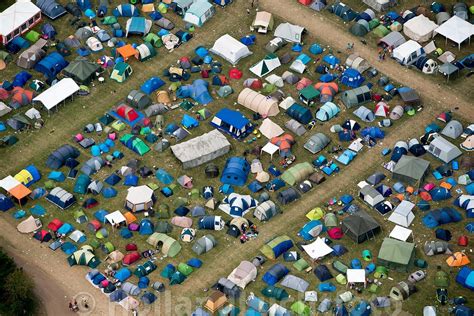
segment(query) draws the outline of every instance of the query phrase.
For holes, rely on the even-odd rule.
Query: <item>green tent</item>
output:
[[[170,257],[175,257],[181,250],[181,246],[178,241],[167,235],[162,233],[156,233],[157,232],[154,233],[148,237],[147,242],[148,243],[156,248],[161,248],[162,253]]]
[[[120,142],[130,149],[132,150],[141,156],[145,155],[146,153],[150,151],[150,149],[143,140],[142,140],[134,135],[130,134],[125,134],[120,138]]]
[[[35,43],[40,39],[41,35],[41,34],[33,30],[30,30],[27,34],[26,32],[25,38],[32,43]]]
[[[167,219],[171,217],[170,209],[168,205],[166,204],[160,204],[157,210],[156,214],[157,218],[163,219]]]
[[[177,271],[171,276],[170,281],[170,285],[181,284],[186,278],[186,276],[180,272],[178,271]]]
[[[449,285],[449,278],[448,274],[444,271],[442,270],[438,270],[440,271],[437,271],[434,282],[435,286],[439,288],[447,288]]]
[[[146,276],[155,270],[156,270],[157,266],[151,261],[148,261],[143,264],[140,265],[139,264],[133,274],[138,277]]]
[[[0,60],[2,60],[6,63],[12,62],[13,58],[8,52],[1,50],[0,51]]]
[[[388,274],[388,269],[386,267],[382,266],[377,266],[375,270],[374,276],[377,278],[379,278],[383,279],[387,278]]]
[[[413,262],[414,251],[415,245],[412,243],[405,242],[394,239],[389,238],[385,238],[383,242],[379,251],[378,258],[378,263],[389,268],[394,269],[398,271],[407,272],[409,267]]]
[[[268,286],[261,290],[262,295],[263,295],[266,297],[273,298],[279,301],[287,299],[289,296],[285,289],[279,287],[273,286]]]
[[[284,245],[284,247],[289,246],[286,248],[290,249],[292,245],[293,247],[293,242],[289,236],[285,235],[281,235],[271,240],[260,248],[260,252],[268,258],[272,260],[273,260],[285,251],[285,249],[281,249],[282,247],[280,246]]]
[[[149,33],[144,37],[144,41],[149,43],[154,46],[154,47],[159,48],[163,46],[163,43],[161,39],[158,35],[153,33]]]
[[[70,62],[68,66],[64,68],[63,72],[67,77],[71,77],[77,82],[81,84],[87,84],[91,82],[100,68],[99,64],[92,62],[87,59],[82,57],[79,57],[74,60]]]
[[[310,85],[300,90],[299,95],[301,101],[308,105],[309,105],[313,104],[320,95],[320,91],[315,88],[314,86]]]
[[[380,25],[380,23],[379,19],[375,19],[377,18],[373,19],[370,21],[369,22],[369,26],[370,30],[372,30]]]
[[[1,138],[0,139],[0,147],[7,146],[11,146],[17,143],[18,142],[18,138],[16,136],[12,135],[7,135],[9,136],[5,136]]]
[[[83,245],[80,249],[76,251],[68,257],[68,262],[70,266],[77,265],[81,265],[88,266],[91,268],[95,268],[100,264],[100,260],[94,255],[92,246],[87,245]]]
[[[309,306],[305,305],[302,301],[297,301],[291,305],[291,310],[297,315],[302,315],[306,316],[307,315],[309,316],[311,311],[310,310]]]
[[[168,265],[164,267],[160,274],[160,276],[167,279],[171,279],[171,278],[176,271],[174,268],[174,267]]]
[[[112,25],[118,22],[117,18],[114,16],[107,16],[102,19],[101,23],[105,25]]]
[[[262,91],[263,94],[267,95],[272,93],[276,91],[277,89],[277,87],[273,84],[266,83],[263,88]]]
[[[90,239],[89,245],[94,249],[95,249],[99,248],[101,244],[100,243],[97,239],[92,239],[91,241]]]
[[[76,221],[77,222],[81,224],[87,222],[88,219],[86,215],[83,210],[78,210],[74,212],[74,217]]]
[[[103,247],[101,247],[103,251],[107,254],[109,254],[115,250],[115,249],[114,245],[111,242],[107,241],[109,242],[105,242],[102,246]]]
[[[293,267],[299,271],[302,271],[309,267],[309,265],[307,261],[304,259],[302,258],[294,262]]]
[[[390,33],[390,30],[386,27],[383,25],[378,25],[373,31],[373,32],[376,36],[381,38],[385,36]]]
[[[179,263],[177,270],[185,276],[187,277],[188,276],[193,272],[193,268],[187,264],[185,263]]]
[[[281,179],[286,183],[291,186],[295,185],[295,184],[304,180],[312,173],[314,172],[313,166],[308,162],[304,162],[295,165],[287,170],[281,175]]]
[[[195,104],[187,100],[185,100],[181,102],[180,105],[179,105],[181,109],[186,110],[186,111],[191,109],[194,105]]]

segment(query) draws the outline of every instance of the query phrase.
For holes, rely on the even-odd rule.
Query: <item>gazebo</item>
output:
[[[443,65],[439,66],[438,71],[446,77],[447,77],[447,82],[449,82],[450,77],[455,73],[459,74],[459,68],[453,64],[451,63],[444,63]]]
[[[133,212],[146,211],[152,208],[155,201],[154,191],[149,187],[145,185],[136,187],[129,187],[127,196],[125,204],[125,208]]]
[[[268,153],[271,157],[272,160],[273,158],[273,154],[280,151],[279,147],[270,142],[269,142],[261,149],[261,153],[266,152],[264,153]]]

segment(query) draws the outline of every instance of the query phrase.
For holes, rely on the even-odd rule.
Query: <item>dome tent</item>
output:
[[[161,248],[161,252],[165,255],[169,256],[170,257],[175,257],[181,250],[181,246],[178,241],[167,235],[162,233],[154,233],[148,237],[147,242],[148,243],[156,248]]]

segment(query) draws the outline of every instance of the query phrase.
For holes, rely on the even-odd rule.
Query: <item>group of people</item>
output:
[[[258,232],[257,227],[255,224],[250,225],[250,227],[249,228],[246,224],[242,225],[242,234],[240,238],[240,241],[242,244],[246,242],[252,238],[256,238],[258,236]]]

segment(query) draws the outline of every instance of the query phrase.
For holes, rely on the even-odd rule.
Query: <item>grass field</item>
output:
[[[100,116],[124,99],[130,90],[135,88],[152,75],[158,75],[182,56],[192,56],[193,49],[199,45],[211,46],[214,40],[226,32],[237,38],[247,34],[252,17],[247,15],[243,1],[237,1],[225,10],[217,9],[217,15],[202,29],[197,29],[192,40],[170,53],[161,48],[157,57],[143,64],[133,60],[134,75],[123,85],[108,80],[103,84],[96,83],[88,97],[75,98],[50,116],[44,113],[46,124],[42,129],[19,133],[20,142],[10,149],[0,149],[1,160],[0,175],[13,174],[31,162],[39,167],[45,177],[49,173],[44,164],[49,153],[63,143],[72,143],[72,137],[88,123],[95,123]],[[380,171],[383,158],[378,154],[383,147],[392,145],[395,140],[421,135],[423,124],[441,109],[428,107],[413,118],[405,118],[395,122],[394,126],[386,130],[388,138],[372,149],[365,148],[349,167],[341,167],[341,171],[328,179],[326,183],[306,194],[300,201],[283,208],[284,214],[258,227],[261,233],[258,239],[243,244],[222,232],[198,231],[197,237],[210,233],[218,239],[218,246],[200,259],[204,261],[202,272],[197,271],[182,285],[169,288],[175,301],[182,297],[191,297],[193,305],[205,298],[207,292],[201,292],[220,277],[226,275],[242,260],[258,254],[257,248],[274,235],[285,233],[293,237],[305,221],[304,214],[315,206],[322,206],[331,198],[346,193],[356,194],[356,183],[375,171]],[[217,179],[206,179],[202,167],[184,171],[169,150],[163,153],[152,152],[140,159],[142,164],[151,167],[162,167],[176,177],[185,174],[193,177],[196,188],[209,184],[217,188],[221,185]],[[348,118],[355,118],[344,109],[338,117],[324,124],[318,124],[314,130],[301,137],[297,137],[293,152],[297,157],[296,163],[315,159],[301,147],[308,136],[315,132],[323,132],[331,137],[333,146],[339,142],[329,130],[330,125],[344,122]],[[420,311],[420,302],[427,304],[434,302],[434,287],[429,279],[420,284],[421,291],[403,305],[403,309],[417,315]],[[391,225],[383,221],[384,232],[374,241],[355,246],[347,237],[341,241],[352,251],[340,259],[346,263],[355,257],[359,257],[362,249],[370,249],[375,256],[384,235],[388,234]],[[78,204],[66,211],[61,211],[45,201],[30,202],[29,206],[40,204],[48,208],[48,214],[42,220],[45,225],[53,218],[57,217],[64,221],[74,223],[73,212],[81,208],[82,201],[87,197],[79,196]],[[217,100],[206,107],[213,113],[224,107],[237,108],[250,118],[250,112],[235,104],[237,94],[241,89],[243,79],[230,83],[236,92],[226,99],[219,99],[213,90],[213,96]],[[247,69],[265,55],[263,46],[272,36],[257,35],[257,44],[250,48],[255,54],[239,63],[238,68],[244,71],[244,79],[251,76]],[[85,210],[90,219],[99,207],[111,211],[122,209],[127,188],[118,184],[119,195],[108,201],[101,196],[96,197],[102,204],[92,210]],[[104,168],[93,178],[102,180],[133,158],[137,158],[133,153],[117,142],[116,148],[124,152],[125,158],[115,162],[112,169]],[[261,139],[251,144],[232,140],[232,151],[227,155],[215,161],[221,168],[228,157],[242,154],[256,145],[262,145],[266,142]],[[146,237],[135,234],[132,240],[124,240],[110,230],[109,240],[120,250],[130,241],[137,243],[142,251],[150,247],[145,243]],[[183,250],[177,258],[158,258],[158,270],[168,263],[184,262],[193,256],[191,244],[183,244]],[[417,221],[414,227],[416,240],[419,246],[426,240],[432,239],[432,233]],[[188,191],[181,188],[168,200],[157,192],[158,204],[165,203],[172,209],[178,197],[187,197]],[[68,22],[66,17],[54,23],[59,30],[58,39],[73,33],[73,29]],[[405,279],[406,275],[390,272],[393,281],[384,279],[380,294],[387,294],[393,283]],[[166,123],[179,122],[185,112],[178,108],[165,115]],[[200,127],[192,130],[188,139],[211,129],[209,122],[201,122]],[[429,272],[435,270],[437,264],[443,264],[443,257],[429,258]],[[318,42],[325,44],[324,38],[310,34],[305,39],[306,43]],[[449,293],[469,295],[468,293],[452,282]],[[10,64],[1,78],[9,78],[19,70]],[[190,306],[177,302],[172,313],[181,314]],[[263,285],[260,280],[251,284],[248,289],[258,294]],[[311,281],[311,289],[317,284],[316,277],[297,273],[291,268],[292,272]],[[67,180],[59,186],[72,191],[74,181]],[[90,158],[90,152],[82,150],[79,161],[83,162]],[[456,80],[460,90],[465,89],[470,80]],[[165,15],[182,27],[183,23],[173,14]],[[296,90],[292,87],[285,87],[283,91],[296,97]],[[288,118],[280,114],[274,121],[282,125]],[[150,274],[151,281],[161,280],[158,271]],[[202,199],[190,200],[190,206],[205,203]],[[180,229],[176,227],[170,235],[179,239]],[[105,135],[92,135],[98,143],[105,139]],[[141,184],[158,181],[154,178],[141,179]],[[315,80],[314,67],[305,75]],[[267,167],[270,163],[269,157],[263,156],[262,163]],[[8,214],[1,214],[2,219],[14,222]],[[460,225],[447,225],[454,233]],[[334,51],[344,61],[346,53]],[[229,65],[224,62],[224,74],[228,74]],[[106,255],[98,249],[96,254],[102,258]],[[77,228],[85,230],[85,225],[75,224]],[[289,52],[291,47],[287,45],[282,52]],[[471,119],[456,117],[466,123]],[[440,163],[426,156],[436,166]],[[250,193],[245,187],[238,192]],[[274,158],[272,162],[278,166],[278,158]],[[219,210],[210,214],[223,215]],[[89,240],[95,237],[87,231]],[[191,112],[202,108],[196,105]],[[390,105],[398,104],[396,98]],[[367,292],[362,297],[371,297]],[[276,17],[276,25],[281,20]],[[292,300],[297,296],[292,292]],[[433,79],[441,81],[440,76]],[[45,178],[38,185],[44,184]],[[160,308],[158,303],[153,308]],[[193,74],[192,79],[199,78]],[[281,305],[292,305],[288,302]],[[224,197],[217,193],[218,198]]]

